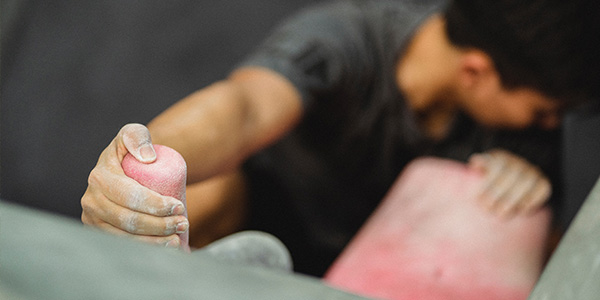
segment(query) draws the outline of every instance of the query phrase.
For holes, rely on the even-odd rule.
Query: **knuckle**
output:
[[[91,225],[92,223],[89,217],[84,213],[82,213],[81,218],[82,223],[85,224]]]
[[[175,205],[174,203],[165,197],[158,194],[149,189],[138,187],[140,188],[135,188],[129,191],[127,195],[128,199],[127,203],[130,208],[134,210],[146,213],[154,216],[161,217],[170,216],[172,207]]]
[[[124,188],[121,193],[125,201],[127,207],[133,210],[138,211],[143,210],[146,206],[147,200],[149,197],[149,193],[143,189],[137,188],[129,188],[131,189]]]
[[[120,224],[120,228],[126,231],[127,232],[132,233],[134,234],[139,233],[138,223],[138,218],[137,214],[133,213],[123,213],[118,216],[118,217]]]
[[[95,214],[93,213],[97,211],[97,205],[96,207],[95,201],[92,200],[92,196],[88,196],[87,194],[82,197],[81,202],[82,212],[82,216],[90,216]]]
[[[89,175],[87,182],[89,186],[94,186],[98,185],[101,180],[100,172],[96,169],[98,168],[93,168]]]
[[[163,217],[170,216],[171,214],[171,210],[169,204],[168,206],[168,201],[164,200],[162,200],[154,203],[157,203],[154,205],[148,206],[148,213],[155,216]]]

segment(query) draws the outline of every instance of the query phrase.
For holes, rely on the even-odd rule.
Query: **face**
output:
[[[559,126],[562,118],[562,109],[559,103],[535,90],[526,88],[512,89],[499,88],[495,92],[482,94],[478,97],[474,97],[464,103],[463,108],[472,118],[483,125],[497,128],[518,129],[522,129],[533,126],[548,130],[553,129]]]
[[[543,129],[554,129],[560,125],[564,109],[560,101],[547,97],[536,89],[523,87],[509,88],[503,85],[491,58],[483,52],[475,49],[459,49],[460,58],[458,64],[456,75],[450,90],[457,92],[454,94],[450,93],[457,102],[458,106],[480,124],[489,127],[511,129],[523,129],[534,126]]]

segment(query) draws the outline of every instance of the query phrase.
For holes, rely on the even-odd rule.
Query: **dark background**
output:
[[[0,4],[1,35],[0,98],[0,195],[2,199],[76,218],[81,217],[80,199],[87,185],[87,177],[100,153],[124,124],[132,122],[146,123],[173,103],[194,91],[222,78],[284,17],[317,0],[221,0],[217,1],[163,0],[46,1],[2,0]],[[564,155],[565,188],[568,204],[563,208],[566,212],[562,225],[568,223],[600,174],[600,117],[588,110],[568,115],[564,125],[566,141]]]
[[[81,215],[80,199],[87,186],[87,177],[101,152],[124,124],[132,122],[146,123],[173,103],[196,90],[222,78],[254,48],[281,19],[315,0],[221,0],[215,1],[171,0],[36,1],[18,0],[1,0],[0,5],[1,30],[0,103],[0,194],[3,199],[77,218]]]

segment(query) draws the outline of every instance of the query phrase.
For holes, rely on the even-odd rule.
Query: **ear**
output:
[[[467,50],[463,53],[460,61],[459,76],[458,78],[462,87],[474,91],[481,89],[487,90],[495,85],[499,83],[499,76],[496,71],[493,61],[487,54],[479,50],[471,49],[473,50]]]

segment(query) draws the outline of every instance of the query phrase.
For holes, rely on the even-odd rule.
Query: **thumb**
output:
[[[121,139],[122,143],[128,152],[132,154],[138,161],[145,163],[150,163],[156,160],[156,153],[153,147],[149,130],[144,125],[135,123],[131,123],[122,127],[118,135]]]

